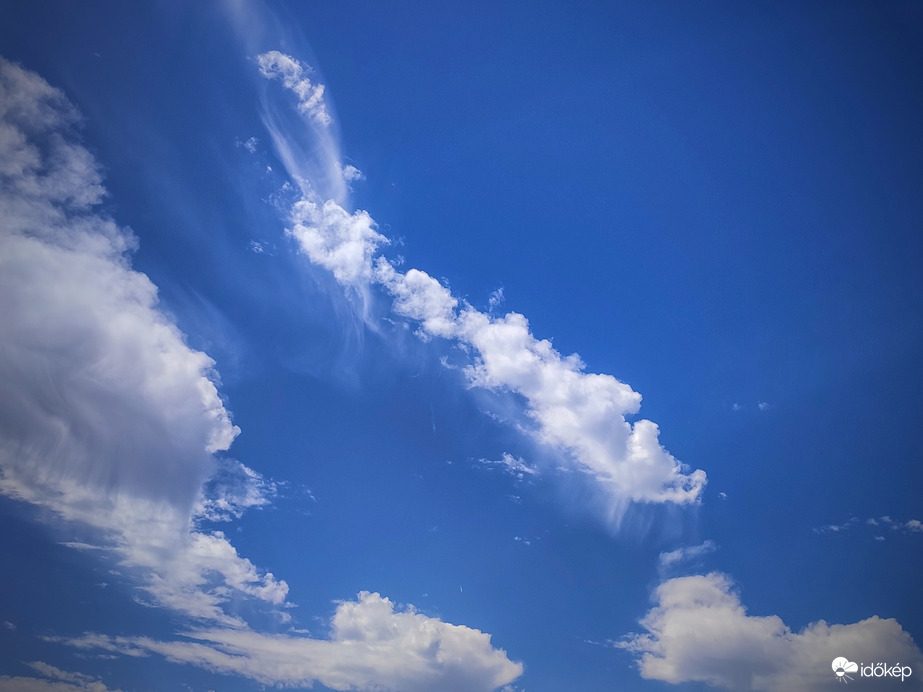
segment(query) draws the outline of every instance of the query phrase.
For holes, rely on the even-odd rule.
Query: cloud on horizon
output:
[[[642,677],[671,683],[698,682],[730,690],[755,690],[775,692],[798,689],[807,692],[832,688],[836,681],[829,663],[838,656],[847,656],[853,661],[903,663],[918,671],[923,665],[923,655],[911,637],[896,620],[873,617],[849,625],[829,624],[822,620],[811,623],[798,633],[794,632],[777,616],[749,616],[728,576],[720,573],[673,578],[662,582],[654,592],[655,605],[639,623],[648,632],[628,634],[613,645],[634,654]]]

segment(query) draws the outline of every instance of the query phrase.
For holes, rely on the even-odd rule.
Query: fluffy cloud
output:
[[[846,655],[851,661],[904,663],[918,670],[923,663],[923,654],[896,620],[874,617],[848,625],[830,625],[823,621],[813,622],[798,633],[792,632],[778,616],[749,616],[726,575],[712,573],[667,580],[658,587],[654,596],[656,604],[640,623],[648,633],[628,635],[615,645],[636,654],[642,677],[673,683],[696,681],[731,690],[779,691],[796,689],[807,691],[833,689],[837,681],[830,666],[832,659]]]
[[[214,363],[207,355],[189,348],[175,325],[158,309],[156,288],[146,276],[130,268],[128,252],[136,245],[133,236],[93,210],[104,194],[96,164],[86,149],[65,137],[78,117],[63,95],[33,74],[5,61],[0,64],[0,258],[0,312],[5,316],[0,346],[0,378],[5,383],[0,401],[0,463],[6,476],[23,479],[32,486],[68,482],[128,493],[189,508],[203,480],[213,472],[212,452],[227,449],[238,432],[230,420],[211,378]]]
[[[313,82],[310,78],[311,68],[290,57],[278,51],[270,51],[258,56],[257,60],[261,74],[265,77],[278,80],[298,97],[298,109],[313,118],[317,123],[326,126],[331,124],[332,120],[324,99],[325,85]]]
[[[228,521],[234,518],[240,518],[247,509],[261,508],[269,505],[278,492],[278,486],[275,482],[267,480],[259,473],[236,460],[223,459],[218,462],[218,469],[205,485],[194,512],[195,516],[211,521]]]
[[[331,200],[321,203],[303,199],[295,203],[291,211],[292,228],[287,232],[297,240],[301,249],[314,263],[331,271],[339,282],[348,285],[367,284],[372,274],[372,259],[378,246],[388,241],[374,230],[374,222],[366,212],[347,213],[343,208]]]
[[[505,652],[492,646],[490,636],[478,630],[448,623],[417,613],[412,607],[398,612],[390,600],[375,593],[361,592],[356,600],[340,603],[333,617],[330,638],[322,639],[284,635],[266,635],[247,630],[214,629],[188,632],[186,641],[160,641],[144,637],[111,637],[91,633],[65,642],[81,650],[101,650],[132,656],[158,654],[176,663],[187,663],[220,673],[241,675],[266,685],[309,686],[318,682],[332,689],[407,692],[474,692],[494,690],[521,676],[523,665],[509,660]]]
[[[209,496],[202,493],[203,483],[216,472],[215,452],[227,449],[238,432],[218,395],[211,357],[188,346],[182,333],[157,305],[157,290],[148,277],[130,268],[130,253],[136,243],[134,236],[94,209],[104,194],[95,160],[70,134],[79,117],[63,95],[36,75],[6,61],[0,62],[0,261],[0,311],[5,317],[0,341],[0,379],[5,383],[0,401],[0,493],[49,508],[62,517],[102,530],[101,546],[114,551],[124,567],[142,569],[142,587],[154,602],[193,616],[228,623],[240,623],[222,611],[222,603],[234,597],[253,597],[277,605],[284,602],[287,587],[242,558],[220,532],[206,534],[194,530],[194,512],[215,516],[259,503],[266,492],[257,474],[237,470],[238,482],[217,486]]]
[[[816,534],[831,534],[861,532],[868,534],[889,529],[893,532],[898,532],[908,534],[923,533],[923,522],[916,519],[911,519],[904,521],[896,520],[887,515],[876,518],[869,518],[862,522],[858,517],[852,517],[841,524],[830,524],[820,527],[815,527],[812,531]],[[874,539],[883,542],[886,538],[882,535],[874,535]]]

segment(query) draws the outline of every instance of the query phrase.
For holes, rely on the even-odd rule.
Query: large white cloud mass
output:
[[[655,605],[640,622],[648,633],[628,635],[615,645],[635,654],[642,677],[674,683],[695,681],[730,690],[759,690],[768,692],[829,690],[837,688],[837,680],[830,663],[840,655],[856,662],[910,665],[918,680],[923,673],[923,655],[910,636],[896,620],[874,616],[853,624],[829,624],[821,620],[810,624],[798,633],[794,632],[777,616],[749,616],[729,578],[722,573],[672,578],[660,584],[654,595]],[[863,689],[876,689],[887,681],[862,679]]]
[[[204,499],[201,486],[216,470],[214,453],[228,448],[239,431],[231,421],[215,387],[212,358],[189,347],[179,329],[158,307],[157,290],[147,276],[130,268],[130,254],[137,240],[96,208],[105,195],[96,161],[72,135],[80,117],[62,94],[38,76],[4,60],[0,66],[0,307],[5,320],[0,339],[0,492],[54,510],[58,515],[104,531],[103,546],[118,553],[123,567],[140,568],[146,576],[142,586],[155,603],[198,617],[236,623],[220,609],[228,591],[281,604],[288,588],[241,557],[221,533],[203,534],[193,530],[193,510],[220,502],[220,498]],[[206,589],[209,574],[222,575],[224,583]]]
[[[570,465],[591,479],[607,500],[609,519],[617,523],[629,503],[664,503],[688,504],[698,502],[706,482],[705,471],[688,469],[660,445],[658,425],[645,419],[631,423],[625,418],[638,412],[642,396],[610,375],[585,372],[585,365],[577,355],[562,356],[549,341],[532,336],[527,318],[515,312],[496,318],[460,301],[440,282],[423,271],[412,268],[403,273],[377,251],[386,242],[367,211],[348,212],[337,200],[321,198],[319,185],[302,185],[303,198],[291,207],[289,233],[312,263],[331,271],[338,282],[363,294],[370,285],[382,286],[393,299],[393,312],[420,323],[419,336],[452,339],[473,353],[473,362],[466,372],[472,386],[513,392],[524,397],[539,440],[560,451]],[[280,81],[297,96],[300,109],[306,109],[306,94],[315,93],[300,87],[299,77],[310,70],[290,57],[274,51],[258,57],[263,75]],[[290,146],[275,130],[272,139],[283,160]],[[298,178],[301,169],[289,169],[289,173]],[[327,167],[342,168],[340,162]],[[324,149],[335,153],[335,146]]]
[[[63,95],[35,75],[5,61],[0,66],[0,309],[4,323],[0,346],[0,377],[4,384],[0,401],[0,460],[6,477],[25,479],[31,485],[71,483],[190,507],[213,466],[212,452],[227,449],[237,433],[211,379],[212,359],[188,347],[176,326],[158,309],[156,288],[146,276],[131,269],[128,254],[135,244],[133,236],[93,209],[105,194],[93,156],[66,136],[78,117]]]
[[[523,664],[510,661],[503,650],[492,647],[490,636],[478,630],[448,623],[416,612],[411,608],[397,612],[392,602],[376,593],[361,592],[356,600],[340,603],[333,618],[330,639],[319,639],[287,635],[268,635],[246,630],[218,629],[187,632],[185,641],[160,641],[145,637],[114,637],[90,633],[65,642],[78,649],[89,651],[100,650],[132,656],[145,656],[156,653],[176,663],[187,663],[220,673],[242,675],[264,684],[291,687],[311,686],[315,681],[335,690],[367,690],[380,692],[490,692],[521,676]]]

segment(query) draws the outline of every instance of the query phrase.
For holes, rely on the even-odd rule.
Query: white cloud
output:
[[[156,288],[145,275],[130,269],[128,252],[136,245],[133,236],[91,208],[104,195],[94,160],[85,149],[62,136],[76,117],[62,95],[35,75],[5,61],[0,64],[0,160],[18,162],[3,175],[0,199],[0,311],[5,316],[0,345],[0,378],[5,383],[0,402],[0,463],[7,475],[35,485],[68,482],[133,493],[179,506],[190,506],[202,481],[212,472],[212,452],[227,449],[237,433],[211,379],[213,362],[207,355],[189,348],[178,328],[158,309]]]
[[[394,313],[420,323],[418,334],[423,338],[440,337],[454,340],[472,352],[473,362],[465,372],[472,386],[515,392],[526,399],[526,413],[536,425],[535,435],[544,443],[556,449],[569,465],[591,479],[606,501],[609,519],[617,524],[630,502],[688,504],[698,502],[707,479],[704,471],[689,469],[660,446],[658,425],[643,419],[630,424],[625,418],[638,412],[642,396],[610,375],[587,373],[578,355],[561,356],[548,341],[534,338],[525,317],[514,312],[496,318],[459,301],[447,287],[425,272],[414,268],[402,273],[378,251],[386,242],[367,211],[348,212],[336,199],[323,200],[318,191],[325,185],[298,179],[303,197],[291,207],[289,235],[298,241],[300,249],[313,263],[332,272],[337,281],[361,292],[376,283],[392,296]],[[308,68],[290,57],[274,52],[260,55],[263,76],[281,79],[286,86],[299,83]],[[292,146],[291,139],[274,126],[270,128],[277,153],[285,160]],[[335,144],[321,146],[327,156],[335,154]],[[499,304],[500,292],[490,300],[491,311]],[[293,164],[287,167],[291,173],[303,169]],[[344,166],[338,162],[335,167],[342,173]]]
[[[350,164],[347,164],[342,167],[342,173],[343,177],[347,182],[360,181],[365,179],[364,173],[356,167]]]
[[[392,602],[376,593],[361,592],[356,600],[339,603],[332,620],[330,638],[322,639],[285,635],[267,635],[244,629],[214,629],[189,632],[185,641],[160,641],[145,637],[115,637],[93,634],[62,641],[82,650],[98,649],[130,656],[158,654],[175,663],[186,663],[220,673],[242,675],[265,685],[292,686],[309,686],[317,682],[333,689],[404,692],[488,692],[511,682],[522,674],[522,665],[509,660],[505,652],[492,646],[490,636],[478,630],[449,623],[418,613],[411,607],[398,611]]]
[[[310,66],[278,51],[271,51],[259,55],[256,60],[260,75],[269,80],[279,82],[296,97],[297,107],[293,113],[291,108],[279,108],[274,99],[268,97],[264,90],[262,101],[262,120],[277,156],[294,183],[306,194],[311,194],[313,200],[320,203],[330,198],[340,201],[349,193],[349,185],[360,172],[355,167],[342,165],[335,125],[324,97],[324,86],[312,80],[313,70]]]
[[[672,551],[660,553],[658,562],[661,572],[665,572],[693,562],[702,557],[717,551],[717,546],[715,542],[709,539],[698,545],[682,547]]]
[[[522,458],[514,457],[510,453],[504,452],[500,460],[496,460],[480,459],[479,463],[489,468],[497,468],[502,470],[509,475],[519,480],[523,480],[528,475],[537,475],[538,471],[535,467],[528,465]]]
[[[239,140],[235,140],[235,145],[242,147],[252,154],[256,152],[259,144],[259,139],[252,136],[244,141]]]
[[[488,306],[491,313],[498,308],[500,304],[504,302],[504,292],[502,287],[492,292],[489,297],[488,302]]]
[[[331,271],[339,283],[355,286],[366,285],[372,276],[372,259],[378,246],[387,243],[387,239],[375,231],[375,225],[368,212],[360,211],[350,214],[332,200],[321,203],[302,198],[292,206],[291,214],[292,228],[287,232],[298,241],[300,249],[315,263]]]
[[[732,690],[761,690],[770,692],[796,689],[806,691],[832,689],[836,682],[829,663],[838,656],[847,656],[850,660],[869,662],[889,661],[913,666],[915,670],[923,663],[923,654],[896,620],[873,617],[848,625],[830,625],[822,620],[810,624],[796,634],[777,616],[758,616],[748,615],[726,574],[712,573],[671,579],[660,584],[654,595],[656,604],[640,622],[648,633],[628,635],[614,645],[635,654],[642,677],[676,684],[694,681]]]
[[[866,527],[878,527],[883,528],[890,527],[892,531],[907,533],[923,533],[923,522],[916,519],[911,519],[904,521],[897,521],[886,515],[878,518],[870,518],[860,523]],[[814,533],[819,534],[837,533],[854,530],[859,530],[860,520],[856,517],[853,517],[841,524],[830,524],[812,529]],[[876,536],[876,541],[885,539]]]
[[[227,521],[233,518],[240,518],[247,509],[267,507],[278,492],[278,484],[267,480],[259,473],[236,460],[223,459],[218,462],[218,469],[205,485],[194,512],[194,516],[213,521]]]
[[[324,97],[325,85],[313,82],[308,75],[312,72],[310,67],[278,51],[269,51],[258,56],[257,60],[261,74],[265,77],[278,80],[298,97],[298,107],[300,111],[309,115],[318,123],[324,126],[329,126],[332,122]]]
[[[193,512],[232,514],[262,503],[269,486],[245,466],[236,486],[219,485],[205,498],[201,486],[217,470],[213,453],[227,449],[238,433],[215,387],[214,362],[204,353],[190,349],[178,327],[158,308],[156,288],[147,276],[131,269],[129,252],[137,243],[131,234],[92,208],[104,195],[95,161],[68,133],[78,117],[63,95],[34,74],[3,60],[0,66],[0,161],[4,161],[0,192],[0,309],[5,321],[0,340],[0,469],[0,493],[51,509],[63,518],[101,530],[92,540],[115,553],[123,566],[140,569],[142,588],[154,602],[193,616],[232,624],[240,621],[222,612],[223,602],[249,596],[276,605],[283,604],[287,587],[240,556],[222,534],[194,531]]]
[[[528,414],[537,425],[536,435],[542,442],[559,450],[572,466],[593,479],[609,501],[609,517],[616,522],[629,502],[669,502],[684,504],[698,501],[706,480],[703,470],[691,471],[660,446],[658,425],[644,419],[631,424],[625,417],[638,411],[642,396],[610,375],[586,373],[578,355],[562,357],[547,340],[535,339],[524,316],[512,312],[496,319],[466,304],[462,306],[446,287],[423,271],[412,269],[402,273],[376,251],[386,240],[374,230],[374,223],[366,211],[351,214],[331,200],[321,205],[305,198],[293,205],[291,235],[299,241],[302,251],[316,264],[333,272],[339,283],[354,287],[373,280],[392,294],[394,313],[420,323],[420,336],[450,338],[474,350],[474,362],[465,372],[472,386],[512,391],[525,397]]]

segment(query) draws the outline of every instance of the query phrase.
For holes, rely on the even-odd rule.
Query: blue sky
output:
[[[314,689],[406,692],[838,689],[832,659],[906,666],[914,672],[904,681],[851,674],[858,689],[916,688],[923,676],[921,452],[923,201],[923,14],[918,2],[504,4],[217,2],[5,2],[0,10],[0,460],[0,690],[91,691]]]

